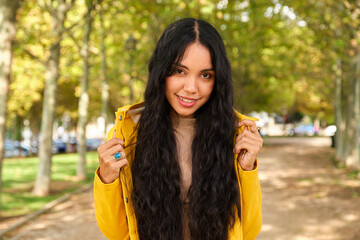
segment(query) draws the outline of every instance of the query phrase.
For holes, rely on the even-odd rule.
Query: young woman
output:
[[[233,95],[231,69],[222,40],[215,28],[205,21],[189,18],[178,21],[168,26],[158,42],[149,64],[149,78],[145,93],[145,102],[121,108],[116,112],[116,124],[109,132],[108,141],[98,148],[100,166],[96,172],[94,186],[95,212],[99,227],[108,239],[141,239],[172,240],[193,239],[197,240],[246,239],[255,239],[261,228],[262,219],[261,210],[261,194],[257,166],[257,156],[263,142],[253,119],[237,113],[233,107]]]

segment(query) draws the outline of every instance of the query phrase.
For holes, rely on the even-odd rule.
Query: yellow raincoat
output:
[[[108,184],[102,183],[98,175],[98,168],[95,174],[94,187],[95,213],[98,225],[103,234],[110,240],[139,239],[135,214],[130,200],[130,196],[132,185],[132,180],[130,166],[122,167],[120,177],[112,183]],[[229,240],[254,240],[260,231],[262,223],[261,202],[261,193],[259,180],[257,162],[255,170],[249,171],[243,171],[237,161],[237,153],[234,158],[235,169],[237,174],[240,191],[241,201],[241,221],[237,218],[234,226],[229,232]],[[116,125],[109,131],[107,139],[111,139],[115,130],[116,130],[115,136],[124,140],[125,144],[125,152],[130,165],[134,156],[137,133],[136,124],[143,108],[143,102],[138,104],[126,106],[118,109],[116,113]],[[243,115],[236,112],[239,120],[245,119],[258,120]],[[237,131],[241,132],[243,128]]]

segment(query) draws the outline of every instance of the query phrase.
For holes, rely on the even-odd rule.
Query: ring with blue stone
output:
[[[119,152],[117,153],[114,155],[113,154],[113,159],[116,160],[120,159],[122,156],[123,155]]]

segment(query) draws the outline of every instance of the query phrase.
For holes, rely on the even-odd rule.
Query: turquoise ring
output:
[[[113,157],[114,160],[118,160],[119,159],[123,156],[122,155],[119,151],[118,153],[116,153]]]

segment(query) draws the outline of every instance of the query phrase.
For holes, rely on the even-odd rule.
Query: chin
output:
[[[183,117],[187,117],[191,118],[189,117],[194,117],[195,112],[193,111],[177,111],[175,110],[179,116]]]

